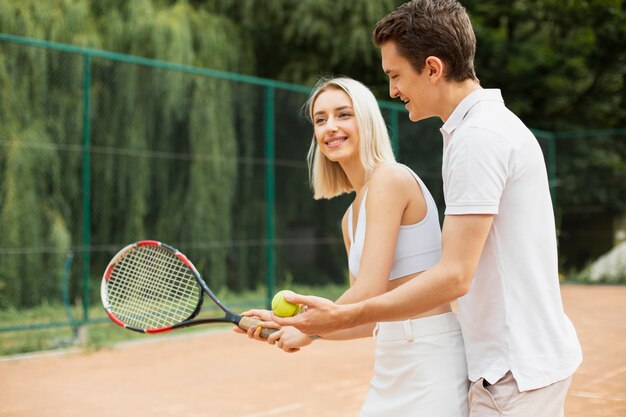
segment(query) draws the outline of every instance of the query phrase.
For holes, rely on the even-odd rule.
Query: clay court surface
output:
[[[373,341],[369,339],[349,342],[317,342],[297,354],[287,354],[272,346],[251,341],[228,330],[155,340],[146,335],[146,342],[129,344],[94,352],[75,352],[35,355],[0,360],[0,417],[189,417],[222,416],[228,417],[303,416],[357,416],[367,390],[372,371]],[[626,287],[564,285],[562,291],[566,311],[575,324],[583,347],[585,358],[573,381],[566,404],[566,417],[626,416]]]

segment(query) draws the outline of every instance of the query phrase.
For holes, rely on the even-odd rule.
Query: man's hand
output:
[[[293,293],[285,295],[285,300],[292,303],[303,305],[301,312],[295,316],[282,318],[272,314],[271,320],[281,326],[293,326],[305,334],[310,336],[321,335],[337,330],[353,327],[355,324],[355,318],[358,314],[355,305],[342,305],[336,304],[329,300],[324,298],[313,296],[304,296]]]

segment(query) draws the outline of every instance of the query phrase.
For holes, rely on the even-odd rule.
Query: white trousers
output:
[[[379,322],[373,334],[376,340],[375,369],[370,388],[359,417],[467,417],[469,412],[467,399],[469,386],[465,353],[460,326],[455,313],[448,313],[434,316],[398,322]]]

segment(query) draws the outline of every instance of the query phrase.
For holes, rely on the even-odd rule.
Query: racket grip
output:
[[[243,316],[239,322],[238,326],[244,330],[248,331],[247,330],[252,327],[257,327],[261,320],[253,317]],[[263,327],[260,334],[262,338],[267,338],[273,333],[279,329]]]

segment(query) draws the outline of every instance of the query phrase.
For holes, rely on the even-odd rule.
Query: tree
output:
[[[256,61],[257,75],[299,84],[313,85],[321,75],[344,75],[356,78],[370,86],[382,86],[386,79],[380,68],[379,52],[371,42],[371,31],[377,21],[404,1],[397,0],[383,0],[379,1],[361,0],[340,1],[330,0],[274,0],[266,3],[253,0],[219,0],[215,1],[196,1],[195,3],[216,13],[224,14],[239,24],[253,42],[254,54]]]
[[[559,135],[559,133],[626,127],[626,14],[622,0],[578,0],[574,1],[542,0],[495,0],[490,2],[468,0],[461,2],[467,7],[477,35],[476,70],[483,86],[501,88],[507,104],[530,127],[556,133],[557,139],[557,212],[560,218],[572,207],[601,207],[605,214],[612,215],[626,210],[626,137],[610,135]],[[267,5],[252,1],[233,1],[210,2],[218,10],[240,23],[255,42],[255,52],[262,76],[311,85],[320,74],[344,74],[365,81],[382,100],[388,98],[387,81],[379,67],[378,52],[369,37],[375,22],[402,2],[331,1],[274,1]],[[415,146],[400,145],[405,151]],[[211,7],[205,2],[197,1],[204,7]],[[412,140],[403,134],[402,141]],[[562,230],[562,236],[567,236],[568,230]],[[429,126],[429,120],[419,126]],[[401,156],[412,160],[413,155]]]
[[[626,34],[626,13],[621,0],[560,1],[552,0],[527,0],[483,2],[469,0],[467,4],[478,37],[477,71],[483,85],[503,88],[505,97],[510,106],[532,127],[553,131],[621,127],[626,125],[626,107],[624,103],[624,78],[626,74],[626,51],[622,45]]]
[[[100,58],[85,59],[81,55],[1,42],[0,59],[0,121],[0,247],[18,255],[4,256],[0,273],[0,305],[35,305],[57,287],[60,276],[50,278],[49,271],[59,276],[65,255],[71,249],[93,251],[93,278],[96,283],[111,253],[95,250],[100,245],[111,247],[150,237],[181,244],[216,285],[225,284],[228,244],[220,251],[195,250],[202,241],[230,242],[236,171],[235,105],[232,82]],[[157,0],[117,1],[60,0],[52,2],[24,1],[0,2],[0,32],[137,55],[181,64],[236,72],[249,71],[249,55],[238,29],[230,20],[194,8],[185,2],[169,3]],[[83,87],[85,71],[90,73],[89,151],[91,156],[91,248],[82,248],[82,200],[87,189],[82,189]],[[40,248],[36,254],[19,254]]]

